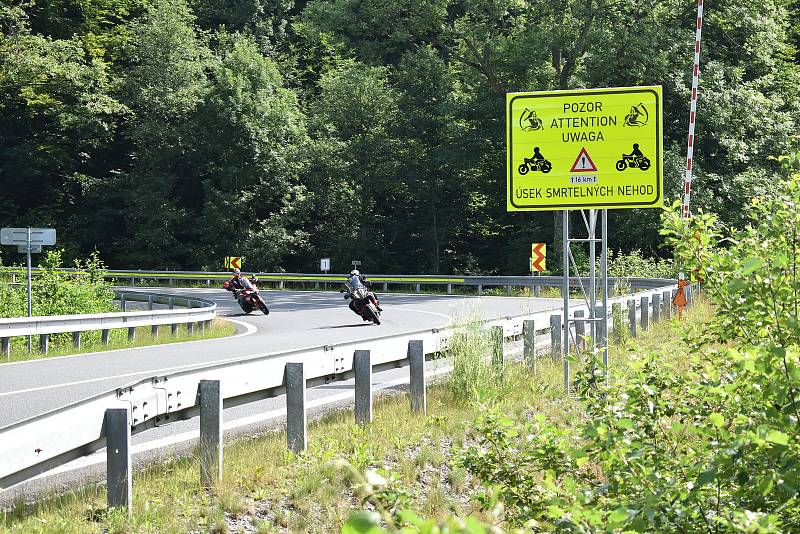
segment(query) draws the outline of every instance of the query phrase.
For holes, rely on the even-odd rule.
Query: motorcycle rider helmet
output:
[[[239,268],[234,268],[233,273],[234,277],[239,277],[241,276],[241,272]]]
[[[360,274],[360,272],[358,270],[354,269],[350,271],[350,276],[359,276]]]

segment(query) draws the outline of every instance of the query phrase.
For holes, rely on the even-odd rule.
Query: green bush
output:
[[[687,362],[675,362],[674,354],[643,354],[634,360],[623,379],[608,387],[590,368],[575,380],[585,417],[575,430],[551,423],[541,416],[522,424],[498,415],[488,415],[477,428],[478,443],[465,450],[462,464],[485,485],[479,500],[487,509],[501,502],[508,524],[542,532],[800,532],[800,408],[798,404],[800,381],[800,291],[797,268],[800,250],[800,174],[786,180],[776,198],[755,200],[751,208],[752,225],[724,239],[713,215],[701,214],[684,222],[675,206],[664,213],[664,233],[675,248],[675,258],[696,279],[703,280],[718,315],[695,344]]]
[[[114,310],[114,294],[110,284],[104,280],[105,267],[96,252],[83,261],[76,260],[74,264],[76,272],[66,273],[57,271],[62,265],[62,251],[56,250],[46,253],[40,266],[41,270],[32,278],[32,315],[37,316],[68,315],[75,314],[106,313]],[[7,284],[0,284],[0,317],[23,317],[27,315],[27,291],[24,283],[15,285]],[[71,334],[53,334],[50,341],[56,347],[71,341]],[[100,332],[87,332],[83,334],[85,342],[93,342],[95,337],[99,340]],[[15,346],[28,343],[25,339],[15,338],[13,342]]]

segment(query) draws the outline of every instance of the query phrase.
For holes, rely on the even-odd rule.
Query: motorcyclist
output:
[[[355,289],[363,285],[367,290],[367,297],[375,306],[378,311],[383,311],[379,304],[375,295],[371,290],[371,283],[366,275],[362,275],[358,270],[353,269],[347,279],[346,284],[350,288]],[[355,300],[351,299],[349,305],[350,309],[360,316]],[[339,291],[345,293],[344,298],[349,300],[350,296],[350,290],[342,289]]]
[[[633,149],[631,153],[632,154],[624,154],[624,157],[633,159],[637,161],[645,156],[644,155],[639,148],[639,144],[638,143],[634,143],[633,145]]]

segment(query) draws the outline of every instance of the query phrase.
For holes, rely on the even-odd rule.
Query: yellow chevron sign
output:
[[[241,257],[225,257],[224,268],[228,269],[232,269],[236,268],[241,269]]]

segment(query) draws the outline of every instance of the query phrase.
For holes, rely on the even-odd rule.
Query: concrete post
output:
[[[212,487],[222,479],[223,436],[222,415],[223,404],[219,380],[201,380],[199,385],[200,405],[200,478],[202,486],[206,488]]]
[[[660,321],[661,301],[661,294],[654,294],[652,297],[653,318],[653,323],[656,323]]]
[[[81,343],[81,333],[82,332],[78,331],[72,333],[73,343],[73,347],[76,349],[80,349]]]
[[[550,316],[551,340],[551,353],[553,357],[561,356],[561,335],[562,331],[561,326],[561,314],[555,314]]]
[[[369,350],[355,350],[354,357],[353,367],[355,375],[355,405],[354,409],[356,422],[359,426],[364,426],[371,422],[373,418],[372,407],[372,375],[371,356]]]
[[[670,291],[669,290],[662,292],[662,299],[664,315],[667,320],[672,319],[672,305],[670,297]]]
[[[622,314],[621,303],[612,303],[612,319],[611,323],[614,328],[614,338],[616,342],[621,342],[622,338],[622,330],[621,325],[623,324],[622,318]],[[621,327],[618,330],[617,326]]]
[[[586,334],[586,323],[581,320],[576,320],[584,317],[584,310],[575,310],[574,314],[575,320],[575,338],[576,348],[581,352],[585,350],[586,344],[584,337]]]
[[[101,333],[101,340],[102,344],[107,346],[109,344],[110,338],[110,330],[108,329],[103,329]]]
[[[637,323],[636,304],[635,300],[632,299],[628,301],[629,330],[629,331],[632,338],[636,338],[637,334]]]
[[[129,327],[128,330],[128,341],[131,342],[135,341],[136,335],[136,328],[134,327]]]
[[[307,450],[307,439],[306,384],[303,363],[287,363],[285,368],[287,418],[287,434],[288,448],[293,452],[297,453]]]
[[[42,355],[47,355],[49,350],[49,334],[40,334],[39,348]]]
[[[504,343],[504,334],[502,326],[492,326],[490,329],[490,333],[492,356],[492,361],[493,365],[502,370],[505,366]]]
[[[412,412],[422,413],[424,416],[427,412],[425,368],[426,364],[423,344],[423,340],[410,340],[408,346],[408,355],[410,370],[410,388],[411,406]]]
[[[535,320],[523,320],[523,354],[524,360],[529,367],[533,368],[535,364],[536,354]]]
[[[107,449],[107,502],[108,508],[124,508],[130,514],[132,510],[132,491],[131,450],[130,446],[131,436],[130,415],[127,408],[106,409],[105,416],[105,430]]]
[[[649,329],[649,297],[643,295],[640,300],[641,306],[641,327],[643,331]]]
[[[10,358],[11,346],[11,338],[7,337],[3,337],[2,340],[2,353],[7,357],[5,358]]]

